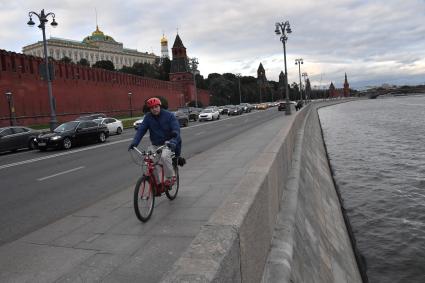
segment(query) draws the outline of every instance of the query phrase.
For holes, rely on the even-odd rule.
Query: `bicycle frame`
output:
[[[157,151],[161,150],[166,146],[161,146],[156,149],[156,152],[149,151],[141,151],[135,147],[134,146],[134,150],[140,154],[143,158],[143,162],[144,162],[147,169],[143,174],[148,177],[150,181],[153,186],[156,195],[160,195],[165,191],[164,178],[164,170],[163,165],[158,163],[160,161],[155,162],[154,159],[159,153],[157,153]],[[158,166],[162,169],[158,172],[160,179],[160,183],[157,182],[157,179],[155,175],[156,166]]]

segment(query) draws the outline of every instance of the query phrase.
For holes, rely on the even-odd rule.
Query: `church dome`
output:
[[[87,43],[95,41],[100,41],[113,42],[117,42],[110,36],[106,35],[100,30],[99,30],[98,26],[96,26],[96,30],[93,32],[91,36],[86,36],[88,37],[84,38],[83,42]]]
[[[166,39],[165,35],[163,35],[160,41],[161,45],[165,45],[168,44],[168,40]]]

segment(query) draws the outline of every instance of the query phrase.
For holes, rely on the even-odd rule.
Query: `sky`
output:
[[[164,33],[169,41],[170,54],[177,31],[187,49],[188,56],[198,58],[200,72],[205,78],[211,73],[239,73],[244,76],[255,76],[260,62],[264,65],[268,79],[278,81],[279,74],[284,68],[283,44],[275,32],[275,23],[289,21],[292,30],[286,43],[288,78],[290,83],[299,81],[299,70],[295,63],[295,58],[303,58],[301,73],[306,72],[313,88],[328,87],[331,81],[338,87],[342,87],[345,72],[352,88],[358,89],[385,84],[408,85],[425,84],[425,0],[280,0],[238,0],[234,1],[214,0],[170,0],[166,1],[150,0],[90,0],[66,0],[58,1],[36,0],[0,0],[0,49],[22,53],[23,46],[42,40],[41,30],[27,25],[29,11],[40,13],[41,9],[55,13],[58,27],[52,28],[49,24],[46,31],[47,37],[57,37],[81,41],[96,29],[96,10],[98,26],[104,33],[123,43],[124,47],[160,55],[160,39]]]

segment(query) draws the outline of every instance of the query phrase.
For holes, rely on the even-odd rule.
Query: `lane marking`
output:
[[[116,141],[104,144],[93,146],[88,147],[60,153],[41,157],[22,161],[4,165],[0,166],[0,170],[3,169],[12,167],[25,164],[32,163],[38,161],[49,159],[56,157],[67,155],[80,152],[103,147],[107,146],[124,142],[127,142],[134,139],[132,138],[128,138],[130,139],[119,140],[121,141]]]
[[[205,131],[201,131],[201,132],[196,133],[193,135],[198,136],[202,134],[206,132]]]
[[[82,166],[72,169],[57,173],[52,175],[37,179],[38,181],[42,181],[48,179],[58,176],[72,172],[85,168],[85,166]]]
[[[53,158],[67,155],[81,152],[94,149],[121,143],[126,142],[132,141],[134,137],[121,140],[106,143],[73,150],[55,154],[50,155],[17,162],[12,163],[3,165],[0,165],[0,170],[21,165],[27,164],[35,162]],[[270,109],[263,111],[257,111],[249,113],[235,117],[217,120],[215,121],[203,122],[197,125],[189,126],[190,127],[181,128],[181,130],[184,130],[197,127],[203,126],[229,120],[227,119],[234,119],[246,117],[248,115],[259,113],[264,113]],[[145,134],[144,138],[149,137],[149,134]],[[230,125],[234,125],[231,122]]]

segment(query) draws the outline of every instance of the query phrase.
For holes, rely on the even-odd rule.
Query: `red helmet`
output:
[[[155,97],[148,99],[146,102],[147,107],[150,108],[154,107],[158,105],[161,105],[161,103],[160,99],[159,99]]]

